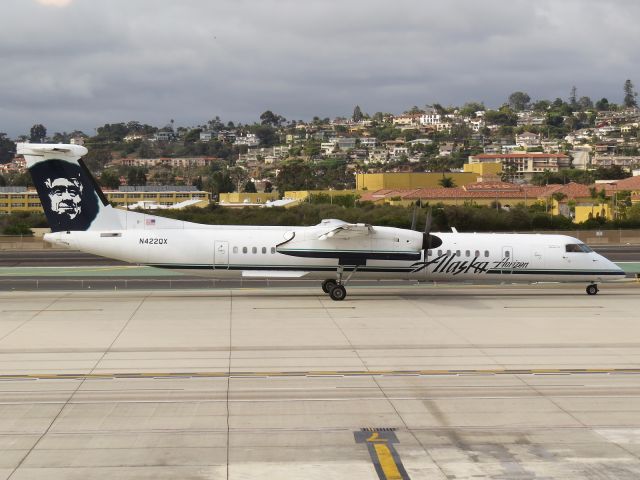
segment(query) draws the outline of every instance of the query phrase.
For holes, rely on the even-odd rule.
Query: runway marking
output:
[[[0,313],[5,313],[28,312],[40,312],[44,313],[53,312],[96,312],[103,311],[103,309],[51,309],[43,310],[37,309],[29,310],[25,310],[19,309],[21,310],[1,310]]]
[[[382,431],[369,431],[364,429],[353,433],[356,443],[366,443],[372,462],[380,480],[411,480],[408,475],[393,444],[398,442],[397,435],[393,432],[386,429]]]
[[[510,375],[591,375],[596,374],[613,375],[617,374],[632,375],[640,375],[640,368],[564,368],[553,369],[460,369],[438,370],[356,370],[334,371],[301,371],[229,372],[225,371],[215,372],[142,372],[86,373],[57,373],[11,374],[0,374],[0,381],[19,380],[56,380],[60,379],[73,380],[110,379],[175,379],[182,378],[187,379],[210,378],[250,378],[313,377],[372,377],[387,376],[391,377],[406,376],[426,377],[431,376],[487,376]]]
[[[295,306],[291,307],[253,307],[253,310],[322,310],[345,309],[354,309],[357,307],[353,306],[323,307],[312,307],[300,306],[298,307]]]
[[[599,309],[606,308],[603,306],[504,306],[503,309],[533,309],[537,310],[542,309],[569,309],[573,310],[578,309]]]

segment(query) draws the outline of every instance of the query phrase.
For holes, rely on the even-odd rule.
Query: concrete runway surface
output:
[[[380,479],[640,479],[640,359],[639,284],[603,285],[599,295],[587,297],[582,286],[492,287],[423,286],[350,289],[350,296],[340,304],[316,293],[318,288],[271,289],[94,292],[80,291],[0,292],[0,478],[21,479]]]

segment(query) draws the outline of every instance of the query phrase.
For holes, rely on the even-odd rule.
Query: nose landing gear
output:
[[[589,295],[596,295],[599,291],[597,284],[590,284],[590,285],[586,287],[586,293]]]

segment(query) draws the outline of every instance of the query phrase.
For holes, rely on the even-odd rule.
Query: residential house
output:
[[[516,145],[520,147],[528,148],[541,147],[541,142],[542,136],[541,134],[537,134],[530,132],[524,132],[520,134],[516,134]]]

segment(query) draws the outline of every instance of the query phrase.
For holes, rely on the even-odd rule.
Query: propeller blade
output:
[[[426,216],[424,233],[429,233],[431,229],[433,217],[432,216],[432,208],[430,207],[427,211]]]
[[[417,222],[417,206],[414,205],[412,216],[411,229],[412,230],[416,230]]]

